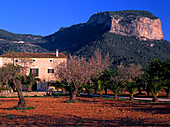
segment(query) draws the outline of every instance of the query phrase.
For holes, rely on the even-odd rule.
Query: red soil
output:
[[[25,98],[28,106],[32,106],[36,109],[24,110],[9,110],[10,107],[16,106],[18,102],[18,98],[0,98],[0,126],[29,126],[33,127],[40,126],[124,126],[122,125],[129,126],[170,126],[170,105],[166,104],[143,103],[126,101],[118,101],[105,99],[83,98],[78,97],[77,100],[83,103],[63,103],[69,98],[65,97],[61,97],[57,98],[51,97],[39,97],[35,98],[34,97],[30,98]]]

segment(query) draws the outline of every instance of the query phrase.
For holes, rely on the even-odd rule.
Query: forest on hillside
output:
[[[104,55],[108,53],[109,53],[110,57],[110,58],[113,62],[113,65],[118,65],[121,63],[125,64],[125,65],[133,63],[135,64],[139,64],[145,67],[147,66],[149,61],[151,61],[155,59],[163,60],[163,61],[167,59],[168,56],[170,59],[170,44],[168,41],[164,40],[148,40],[144,41],[134,36],[135,37],[130,37],[118,35],[111,33],[108,32],[108,33],[103,34],[101,39],[91,42],[85,45],[85,46],[74,52],[73,53],[73,54],[82,56],[88,58],[90,58],[95,50],[96,50],[98,47],[103,54]]]

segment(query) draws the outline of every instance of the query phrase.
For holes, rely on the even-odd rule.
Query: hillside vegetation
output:
[[[87,44],[87,43],[92,42],[99,38],[106,32],[110,29],[109,28],[105,28],[104,25],[95,25],[97,26],[82,24],[77,24],[79,25],[74,25],[68,28],[63,29],[49,36],[47,36],[43,38],[46,42],[47,43],[39,43],[40,47],[41,45],[42,47],[52,51],[55,51],[56,48],[60,50],[60,51],[64,51],[68,53],[72,53],[78,50]]]
[[[123,17],[131,16],[135,17],[139,16],[140,17],[147,17],[151,19],[158,19],[158,17],[157,17],[151,13],[147,11],[137,10],[126,10],[122,11],[117,11],[113,12],[111,11],[105,12],[111,14],[112,16],[119,15]]]
[[[6,51],[9,51],[7,50],[18,52],[49,52],[48,50],[44,49],[39,46],[35,45],[38,43],[42,43],[43,42],[42,40],[42,36],[33,35],[27,34],[16,34],[0,29],[0,54],[3,54],[5,50]]]
[[[162,40],[150,40],[144,41],[139,39],[135,37],[129,37],[125,36],[117,35],[113,33],[107,33],[103,34],[101,39],[99,40],[94,41],[87,44],[85,46],[78,50],[74,52],[73,53],[73,54],[80,55],[84,57],[91,57],[91,55],[98,47],[103,54],[104,55],[107,53],[109,53],[110,57],[110,59],[114,61],[114,65],[120,64],[122,62],[125,64],[132,64],[130,63],[140,64],[143,66],[147,66],[149,61],[151,61],[155,59],[166,60],[167,56],[168,57],[170,58],[170,44],[168,41]]]
[[[0,29],[0,39],[4,39],[10,41],[22,41],[26,42],[35,43],[41,42],[42,36],[33,35],[29,34],[15,34],[4,30]]]

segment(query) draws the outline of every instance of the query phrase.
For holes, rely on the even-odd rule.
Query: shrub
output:
[[[0,87],[0,91],[3,90],[8,90],[8,89],[4,87]]]

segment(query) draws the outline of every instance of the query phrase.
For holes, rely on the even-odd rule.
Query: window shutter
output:
[[[30,67],[30,74],[32,74],[32,69]]]
[[[50,69],[48,69],[48,73],[50,73]]]
[[[54,73],[54,69],[52,69],[52,73]]]
[[[38,69],[35,70],[36,76],[38,76]]]

